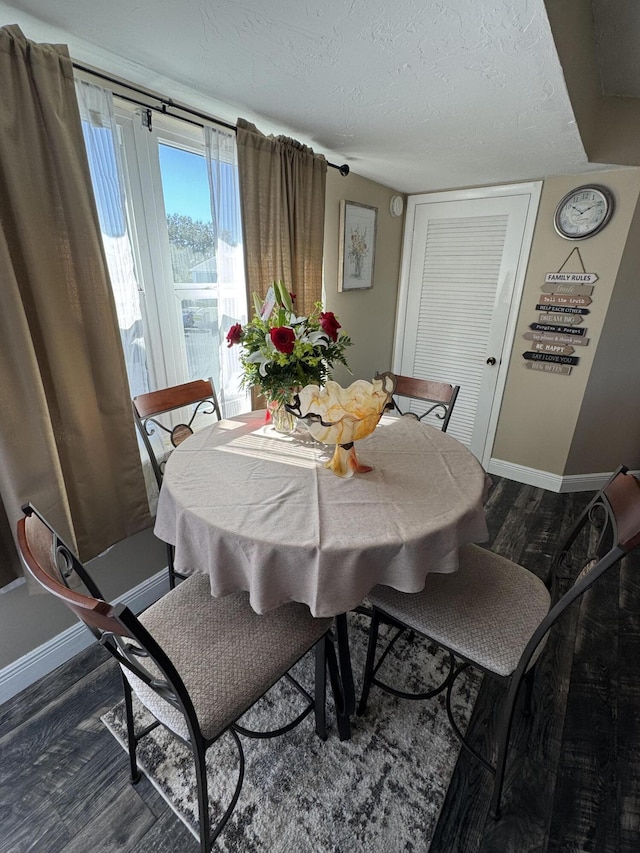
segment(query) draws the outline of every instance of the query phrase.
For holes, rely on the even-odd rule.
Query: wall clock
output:
[[[402,215],[404,204],[402,196],[398,195],[394,195],[390,201],[390,212],[392,217],[398,217]]]
[[[613,212],[614,204],[613,195],[607,188],[597,185],[585,185],[572,190],[563,197],[558,204],[554,216],[554,226],[557,233],[562,237],[569,240],[580,240],[588,238],[601,231],[609,221]]]

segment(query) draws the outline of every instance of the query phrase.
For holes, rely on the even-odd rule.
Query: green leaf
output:
[[[282,292],[283,290],[283,302],[285,307],[288,312],[293,313],[293,303],[289,292],[283,282]]]
[[[263,301],[255,291],[252,295],[253,296],[254,308],[256,315],[259,316],[262,309]]]
[[[280,280],[273,283],[276,290],[276,294],[281,305],[289,312],[293,312],[293,304],[287,287],[284,282],[284,281]]]

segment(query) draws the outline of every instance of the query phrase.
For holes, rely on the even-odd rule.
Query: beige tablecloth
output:
[[[372,434],[355,445],[359,460],[374,466],[374,471],[343,480],[321,466],[333,451],[305,437],[279,435],[265,421],[264,412],[256,412],[203,429],[180,445],[169,458],[160,495],[155,530],[157,537],[174,545],[177,571],[210,573],[212,594],[217,597],[239,590],[249,590],[252,607],[260,614],[291,600],[307,603],[315,616],[332,616],[358,606],[375,584],[383,583],[409,593],[421,590],[428,571],[451,572],[457,569],[457,549],[464,544],[488,539],[483,504],[487,482],[486,473],[472,454],[452,437],[412,418],[384,418]]]

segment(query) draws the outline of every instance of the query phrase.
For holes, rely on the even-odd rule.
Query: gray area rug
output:
[[[290,733],[279,738],[262,740],[242,738],[247,763],[244,783],[236,809],[217,842],[218,849],[230,853],[262,851],[273,853],[391,853],[428,851],[459,752],[459,743],[449,727],[442,695],[420,702],[397,699],[373,686],[366,715],[353,720],[352,740],[340,743],[332,715],[328,741],[323,742],[314,735],[312,715]],[[197,807],[193,761],[190,751],[159,727],[139,743],[139,765],[172,808],[197,837]],[[410,645],[400,640],[380,671],[380,677],[399,688],[418,691],[437,683],[446,672],[444,654],[418,637]],[[237,775],[237,753],[228,734],[207,751],[211,817],[215,822],[231,798]],[[281,682],[242,718],[242,725],[255,729],[274,727],[300,706],[300,696],[285,680]],[[482,677],[467,670],[459,679],[453,709],[462,731],[466,728]],[[349,613],[349,631],[356,689],[360,686],[366,649],[368,618]],[[122,702],[101,718],[126,750]],[[308,690],[313,690],[313,658],[309,655],[297,664],[293,673]],[[140,726],[151,718],[139,705],[135,714]],[[328,700],[328,715],[333,714],[333,702]]]

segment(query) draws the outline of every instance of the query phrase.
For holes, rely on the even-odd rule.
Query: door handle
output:
[[[493,357],[489,357],[486,362],[487,365],[491,365],[492,366],[496,364],[496,359]]]

